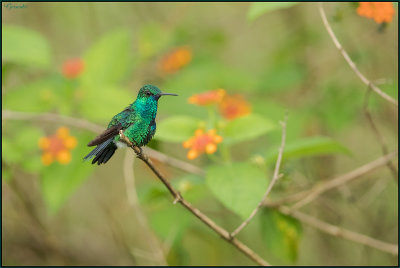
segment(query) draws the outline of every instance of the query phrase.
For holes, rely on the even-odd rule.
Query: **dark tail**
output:
[[[98,165],[105,163],[113,156],[117,147],[113,142],[113,138],[111,138],[100,144],[94,149],[86,156],[85,155],[84,160],[88,160],[94,157],[92,164],[94,164],[97,162]]]

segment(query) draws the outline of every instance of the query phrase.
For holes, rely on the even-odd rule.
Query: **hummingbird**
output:
[[[152,138],[156,131],[156,124],[155,120],[157,112],[158,101],[160,97],[165,95],[178,96],[177,94],[167,93],[161,92],[159,88],[153,85],[144,85],[139,91],[136,100],[122,111],[113,117],[109,123],[107,129],[100,134],[98,136],[88,143],[88,146],[97,146],[89,154],[84,157],[84,161],[94,157],[91,164],[105,164],[113,155],[118,148],[126,147],[127,145],[122,141],[120,141],[119,131],[124,130],[124,135],[135,145],[139,147],[146,145]]]

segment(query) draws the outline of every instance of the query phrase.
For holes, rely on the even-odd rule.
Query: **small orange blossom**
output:
[[[183,148],[190,148],[190,149],[186,157],[191,160],[197,158],[201,153],[213,154],[217,149],[217,144],[222,142],[223,138],[216,134],[216,130],[212,129],[205,133],[203,129],[198,129],[195,131],[195,135],[188,140],[183,143]]]
[[[170,74],[168,73],[173,73],[179,70],[188,64],[189,64],[192,58],[192,53],[191,49],[187,46],[183,46],[185,47],[179,47],[169,53],[162,58],[159,64],[159,67],[163,73]]]
[[[389,2],[362,2],[358,3],[360,4],[358,8],[357,9],[357,13],[361,16],[374,19],[377,23],[390,22],[391,22],[395,12],[393,7],[393,3]]]
[[[78,77],[83,71],[84,69],[84,62],[83,60],[79,58],[74,58],[76,59],[71,59],[64,62],[62,68],[62,72],[65,77],[70,79]]]
[[[75,137],[69,135],[69,129],[65,127],[60,127],[56,132],[56,134],[47,137],[43,137],[39,139],[38,144],[39,148],[43,150],[43,153],[41,159],[43,164],[47,166],[54,162],[56,160],[62,164],[68,164],[71,160],[71,155],[70,150],[76,147],[77,141]]]
[[[226,94],[226,90],[220,88],[218,89],[209,91],[198,94],[191,96],[188,100],[189,103],[194,104],[201,106],[204,106],[212,104],[219,103],[223,98]]]
[[[248,102],[240,95],[229,95],[231,96],[226,95],[219,104],[219,108],[220,112],[224,118],[231,120],[248,114],[251,112],[251,108]]]

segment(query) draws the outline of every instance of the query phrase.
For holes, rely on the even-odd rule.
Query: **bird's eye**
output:
[[[145,90],[145,94],[148,96],[151,96],[151,92],[147,90],[146,92]]]

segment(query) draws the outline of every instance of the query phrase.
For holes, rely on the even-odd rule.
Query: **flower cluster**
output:
[[[230,120],[249,114],[251,112],[251,108],[247,101],[240,95],[236,94],[237,95],[229,95],[225,96],[219,104],[219,110],[222,116],[227,119]]]
[[[220,112],[222,116],[226,119],[231,120],[248,114],[251,112],[251,108],[247,101],[240,95],[236,94],[237,95],[228,95],[224,89],[218,89],[209,91],[191,96],[188,100],[189,103],[201,106],[205,106],[215,104],[217,104]]]
[[[78,77],[83,71],[85,66],[85,65],[83,60],[79,58],[74,58],[76,59],[71,59],[64,62],[62,68],[62,73],[66,78],[71,79]]]
[[[190,148],[190,149],[186,157],[191,160],[197,158],[201,153],[213,154],[217,149],[217,144],[222,142],[223,138],[216,134],[216,130],[212,129],[205,133],[203,129],[199,129],[195,131],[195,135],[188,140],[183,143],[183,148]]]
[[[76,147],[77,141],[75,137],[69,135],[69,129],[65,127],[60,127],[54,135],[40,138],[38,144],[39,148],[43,150],[43,153],[41,159],[43,164],[47,166],[54,162],[56,160],[62,164],[68,164],[71,160],[71,154],[70,150]]]
[[[186,46],[182,47],[179,47],[169,53],[162,58],[159,64],[159,67],[162,72],[168,74],[173,73],[181,69],[188,64],[189,64],[192,58],[192,52],[190,48]]]
[[[358,3],[360,4],[358,8],[357,9],[357,13],[361,16],[362,16],[373,19],[378,23],[391,22],[395,12],[393,7],[393,3],[389,2],[362,2]]]

